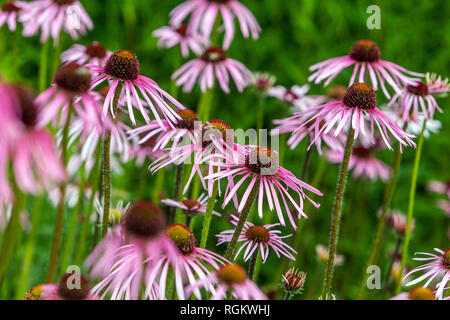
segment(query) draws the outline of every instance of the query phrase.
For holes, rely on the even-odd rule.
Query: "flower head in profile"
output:
[[[183,86],[183,92],[191,92],[197,81],[202,92],[212,88],[216,80],[224,93],[230,93],[229,82],[231,76],[238,91],[242,92],[245,87],[249,85],[249,75],[252,73],[239,61],[229,58],[225,50],[220,47],[208,47],[199,58],[194,59],[186,63],[172,75],[172,79],[176,81],[176,86]]]
[[[246,271],[238,264],[225,264],[217,271],[209,275],[205,278],[198,280],[194,284],[187,287],[187,292],[192,292],[197,289],[204,288],[212,294],[211,300],[225,300],[229,290],[235,299],[242,300],[266,300],[267,298],[254,282],[248,279]]]
[[[435,294],[438,300],[443,298],[444,289],[447,289],[448,283],[450,279],[450,248],[445,251],[437,248],[433,248],[437,253],[437,254],[422,252],[417,252],[416,255],[421,255],[421,257],[413,258],[413,260],[420,261],[427,261],[427,263],[416,268],[410,271],[402,280],[406,282],[406,280],[409,276],[418,272],[425,272],[424,274],[417,278],[406,283],[406,286],[410,286],[418,283],[426,279],[427,280],[423,287],[427,288],[434,279],[438,279],[438,282],[436,286],[437,290]]]
[[[282,277],[282,281],[281,286],[285,293],[287,293],[291,296],[297,295],[302,293],[303,292],[303,288],[306,280],[306,273],[297,269],[293,267],[287,271]]]
[[[136,121],[133,109],[133,104],[136,104],[145,121],[149,124],[150,120],[148,114],[148,110],[144,109],[144,105],[141,100],[141,97],[147,104],[158,123],[161,127],[165,127],[161,121],[160,112],[170,124],[176,123],[180,118],[168,103],[169,102],[179,109],[184,109],[184,107],[166,92],[160,88],[156,82],[151,79],[140,74],[140,65],[136,56],[128,50],[122,50],[112,53],[104,66],[94,65],[87,65],[93,73],[98,74],[91,82],[91,90],[107,80],[111,82],[104,103],[104,114],[108,114],[108,109],[114,118],[118,110],[114,110],[114,100],[122,97],[126,97],[129,116],[133,124],[136,125]],[[117,88],[121,89],[116,98]]]
[[[187,25],[182,24],[179,26],[166,26],[159,28],[152,33],[154,37],[158,38],[158,46],[164,48],[171,48],[179,45],[181,50],[182,56],[186,59],[189,55],[189,50],[193,51],[196,55],[201,55],[205,47],[209,45],[210,42],[208,38],[196,33],[191,30],[188,30]]]
[[[323,245],[319,244],[315,246],[315,250],[318,258],[319,258],[319,260],[325,263],[328,261],[328,252],[329,252],[328,248]],[[334,261],[334,265],[337,266],[343,265],[345,260],[344,256],[339,254],[336,254]]]
[[[273,86],[276,81],[276,77],[269,73],[265,72],[254,72],[250,74],[250,85],[254,88],[259,92],[265,95],[267,95],[273,87]]]
[[[387,99],[390,95],[384,83],[387,82],[396,92],[400,86],[412,84],[419,79],[409,77],[408,75],[419,77],[423,77],[423,74],[412,72],[394,63],[381,59],[381,52],[376,43],[370,40],[359,40],[352,47],[348,55],[329,59],[311,66],[310,71],[315,72],[307,79],[317,84],[325,80],[325,87],[345,69],[349,67],[354,66],[352,75],[349,83],[350,87],[355,81],[362,83],[366,81],[366,77],[369,76],[372,86],[376,92],[380,86]]]
[[[237,191],[247,182],[244,193],[236,209],[241,213],[249,198],[251,193],[257,191],[258,195],[257,201],[259,217],[263,217],[263,207],[264,203],[268,203],[270,211],[276,210],[280,223],[284,226],[286,225],[284,217],[285,213],[295,230],[297,226],[292,210],[288,204],[289,203],[293,206],[294,210],[297,214],[297,218],[307,217],[303,210],[303,205],[304,199],[308,199],[315,207],[320,207],[305,195],[305,190],[321,196],[321,192],[296,177],[292,173],[281,166],[277,152],[267,147],[248,146],[243,152],[236,157],[227,159],[228,161],[212,163],[220,169],[217,173],[211,174],[206,178],[213,181],[215,180],[228,179],[223,208],[228,204],[231,199],[237,195]],[[298,200],[295,200],[291,193],[298,195]],[[240,179],[235,183],[236,179]]]
[[[307,93],[311,87],[307,84],[302,86],[294,85],[289,89],[284,87],[280,85],[273,87],[268,91],[268,96],[274,97],[287,104],[293,106],[295,111],[305,111],[312,108],[317,106],[325,102],[324,97],[320,96],[308,96]]]
[[[26,9],[28,3],[24,1],[10,1],[3,3],[3,4],[0,10],[0,27],[1,27],[6,23],[10,31],[15,31],[17,27],[17,21],[21,13],[24,9]]]
[[[115,206],[111,206],[109,213],[109,222],[108,226],[112,228],[117,225],[123,222],[126,213],[130,207],[131,203],[129,202],[125,204],[122,200],[118,200]],[[91,216],[91,220],[96,221],[103,221],[103,205],[97,196],[94,202],[95,212],[97,213]]]
[[[443,195],[446,195],[450,200],[450,180],[445,182],[435,180],[428,182],[427,189],[430,191]]]
[[[170,207],[180,208],[187,217],[192,217],[200,213],[205,213],[206,211],[207,203],[209,199],[206,194],[202,193],[196,200],[190,198],[186,198],[181,201],[176,201],[172,199],[167,199],[161,200],[162,203]],[[221,216],[221,214],[215,211],[211,212],[217,216]]]
[[[62,29],[69,34],[75,40],[79,39],[79,35],[84,35],[89,30],[93,30],[93,23],[91,19],[80,2],[76,0],[35,0],[28,3],[26,9],[20,16],[19,20],[24,26],[23,35],[27,37],[33,36],[41,30],[41,35],[40,39],[43,44],[50,36],[53,38],[55,46],[59,41]]]
[[[71,47],[65,51],[61,55],[61,60],[64,64],[72,62],[78,63],[80,65],[90,64],[99,65],[104,65],[111,54],[104,46],[97,42],[93,42],[85,46],[80,44],[76,44]]]
[[[355,83],[348,88],[342,101],[336,101],[325,104],[295,115],[301,118],[306,117],[305,122],[301,126],[306,126],[315,130],[315,139],[318,139],[322,134],[326,134],[334,130],[334,136],[339,135],[346,128],[352,128],[355,132],[354,139],[356,140],[361,135],[365,138],[375,142],[375,128],[376,126],[383,141],[389,149],[392,149],[388,132],[403,146],[416,146],[412,140],[413,136],[404,132],[394,120],[377,108],[376,95],[372,88],[368,84],[362,83]],[[316,142],[312,140],[311,145]]]
[[[386,225],[392,227],[399,236],[404,236],[407,226],[407,217],[401,212],[397,210],[390,210],[392,211],[388,211],[386,218]],[[411,233],[414,229],[415,225],[415,220],[413,218],[410,228]],[[381,211],[380,210],[379,215],[381,215]]]
[[[180,26],[187,17],[191,15],[188,25],[188,30],[199,33],[209,39],[211,35],[219,12],[220,12],[225,32],[223,44],[224,49],[228,49],[234,37],[235,30],[234,21],[235,16],[239,21],[241,33],[246,39],[251,35],[253,39],[257,39],[261,30],[260,26],[251,12],[237,0],[188,0],[178,6],[170,12],[170,23],[175,26]]]
[[[391,298],[390,300],[436,300],[436,297],[432,290],[428,288],[420,287],[420,286],[412,289],[408,292],[403,292]]]
[[[206,249],[199,248],[196,243],[195,236],[189,228],[180,224],[175,224],[168,226],[164,231],[178,249],[179,255],[173,257],[172,266],[174,274],[175,284],[175,288],[179,300],[188,300],[192,292],[199,301],[202,297],[200,290],[187,291],[186,286],[193,285],[198,281],[205,280],[212,272],[220,269],[220,267],[229,262],[227,260],[215,253]],[[159,299],[165,300],[166,294],[166,289],[170,283],[170,278],[167,277],[169,267],[172,258],[167,255],[163,255],[159,260],[155,262],[154,268],[152,268],[146,281],[147,287],[146,295],[150,295],[156,283],[159,289]]]
[[[447,78],[444,80],[439,76],[427,74],[425,83],[421,81],[418,81],[407,85],[397,92],[392,98],[387,107],[391,107],[395,106],[398,107],[398,111],[402,116],[402,120],[407,123],[419,121],[419,116],[422,115],[427,119],[433,119],[435,111],[443,112],[439,106],[435,98],[436,95],[448,93],[450,90],[450,85]]]
[[[445,212],[448,217],[450,217],[450,202],[449,200],[439,199],[437,203],[438,207]]]
[[[263,263],[265,263],[271,250],[274,252],[279,259],[283,256],[287,257],[288,259],[295,260],[294,254],[298,253],[290,246],[283,242],[283,239],[290,237],[291,235],[282,236],[280,231],[272,228],[280,226],[280,224],[260,225],[255,225],[247,221],[244,225],[242,232],[238,238],[237,242],[242,244],[239,249],[237,249],[234,259],[235,261],[240,253],[244,251],[244,261],[248,261],[252,256],[260,251]],[[218,234],[218,245],[229,242],[231,242],[234,232],[234,230],[227,230]],[[234,215],[232,222],[235,227],[238,222],[238,218]]]

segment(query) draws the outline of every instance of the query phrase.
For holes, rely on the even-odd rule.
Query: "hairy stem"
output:
[[[255,269],[257,263],[259,252],[259,250],[255,250],[254,254],[253,254],[250,262],[248,274],[248,278],[253,281],[254,281]]]

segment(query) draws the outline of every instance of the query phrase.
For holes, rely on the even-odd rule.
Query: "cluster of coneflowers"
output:
[[[400,238],[387,277],[388,284],[401,248],[400,276],[395,277],[399,294],[412,230],[415,185],[424,136],[436,131],[435,109],[442,112],[434,97],[449,91],[448,82],[436,76],[411,72],[396,64],[382,59],[379,47],[370,40],[357,41],[346,56],[330,59],[312,66],[310,82],[328,85],[346,68],[354,67],[349,83],[333,87],[326,96],[308,95],[309,85],[287,87],[275,86],[276,78],[266,73],[252,72],[242,63],[229,57],[227,51],[232,46],[237,21],[243,37],[257,39],[261,30],[253,14],[237,0],[188,0],[171,11],[168,25],[153,32],[161,48],[179,47],[179,59],[197,55],[173,73],[174,89],[169,93],[144,74],[137,56],[128,50],[107,48],[96,41],[88,45],[75,44],[60,55],[61,65],[56,71],[51,85],[37,95],[28,87],[0,79],[1,118],[0,123],[0,217],[6,220],[1,250],[0,285],[4,280],[13,254],[15,238],[22,224],[21,217],[27,195],[34,194],[32,222],[39,220],[42,192],[46,191],[57,208],[46,282],[29,289],[24,298],[36,300],[73,299],[127,299],[267,299],[266,294],[256,284],[258,269],[269,259],[278,258],[283,269],[279,281],[285,300],[301,294],[306,280],[306,272],[288,266],[288,261],[295,261],[302,250],[295,241],[311,206],[319,208],[315,198],[324,194],[307,182],[312,146],[330,162],[342,164],[332,212],[329,246],[317,246],[318,257],[327,264],[322,299],[335,297],[332,287],[334,267],[344,262],[336,252],[348,170],[353,170],[354,179],[386,181],[386,194],[367,264],[373,264],[379,250],[384,225],[392,225]],[[270,134],[292,134],[286,143],[293,150],[305,139],[309,140],[300,178],[283,166],[282,154],[269,146],[255,144],[241,145],[229,123],[213,118],[215,89],[231,94],[231,82],[240,94],[249,85],[256,90],[260,103],[255,115],[257,129],[264,128],[264,99],[275,97],[290,107],[293,115],[273,122],[277,127]],[[79,0],[7,1],[0,12],[0,26],[6,23],[11,32],[16,32],[18,22],[22,24],[25,38],[40,33],[41,42],[58,44],[62,30],[76,40],[94,26]],[[411,271],[403,277],[426,270],[424,274],[405,284],[411,286],[427,279],[423,286],[395,296],[404,299],[445,299],[450,275],[450,250],[435,249],[436,254],[422,253],[427,264]],[[148,167],[142,180],[152,173],[157,176],[153,199],[111,203],[111,171],[121,174],[123,164],[132,160]],[[404,147],[416,147],[415,136],[418,140],[410,203],[407,216],[389,211]],[[224,220],[226,207],[232,207],[231,228],[217,234],[217,246],[228,245],[223,256],[207,248],[213,215]],[[70,265],[84,263],[90,279],[82,275],[76,290],[67,285],[75,275],[65,272],[59,282],[54,284],[57,273]],[[187,94],[197,85],[202,92],[197,110],[190,110],[177,100],[179,86]],[[176,178],[171,198],[160,199],[164,171],[176,167]],[[394,163],[391,168],[374,156],[384,148],[395,151]],[[196,215],[204,216],[199,242],[192,227]],[[378,106],[376,92],[380,89],[390,101],[386,106]],[[70,13],[75,8],[79,14],[78,28],[73,27]],[[92,232],[97,245],[90,251],[88,240]],[[87,211],[77,232],[77,214]],[[278,223],[262,223],[272,214],[277,217]],[[27,273],[17,292],[27,289]],[[434,190],[444,193],[442,185],[434,183]],[[257,214],[256,221],[248,221],[253,209]],[[361,287],[357,297],[363,297],[365,289]],[[240,256],[248,270],[238,263]],[[287,232],[288,224],[294,231],[293,235]],[[31,234],[38,226],[31,223]],[[170,210],[165,215],[162,204]],[[45,71],[40,79],[46,82]],[[435,290],[427,289],[433,282]],[[64,224],[68,227],[63,238]]]

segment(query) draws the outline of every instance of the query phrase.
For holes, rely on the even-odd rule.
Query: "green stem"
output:
[[[407,224],[405,232],[405,236],[403,245],[401,265],[400,268],[400,276],[399,276],[396,288],[396,294],[400,293],[403,274],[403,271],[405,267],[408,256],[408,252],[409,244],[411,236],[411,227],[413,219],[414,206],[416,189],[417,184],[417,180],[424,140],[424,133],[426,128],[427,120],[425,120],[422,129],[421,133],[419,137],[417,149],[415,157],[413,170],[410,188],[409,201],[407,219]]]
[[[102,235],[102,239],[105,236],[108,230],[109,223],[109,219],[111,196],[111,175],[110,160],[111,132],[108,132],[106,137],[104,141],[103,150],[103,207]],[[115,91],[113,102],[113,112],[117,113],[117,111],[118,103],[123,87],[123,83],[124,82],[120,81]],[[117,115],[116,113],[116,119]]]
[[[239,237],[241,233],[250,211],[255,201],[258,194],[259,186],[257,181],[251,191],[248,198],[246,203],[242,211],[239,216],[239,220],[232,238],[230,243],[225,254],[225,259],[231,260],[230,259],[234,251]]]
[[[284,297],[283,295],[283,300],[291,300],[292,298],[292,294],[288,293],[290,292],[285,292]]]
[[[57,208],[57,214],[51,252],[48,272],[47,277],[47,283],[52,283],[57,269],[60,248],[63,231],[64,216],[65,208],[66,186],[67,186],[66,182],[63,182],[60,187],[60,197],[59,202]],[[68,113],[65,125],[63,131],[61,146],[62,152],[62,162],[66,168],[67,167],[68,157],[68,137],[72,114],[73,112],[73,100],[71,99],[68,110]]]
[[[198,116],[200,120],[204,122],[208,121],[210,116],[211,110],[211,105],[213,101],[214,95],[214,88],[210,88],[212,89],[207,89],[201,96],[198,108]]]
[[[259,140],[259,135],[260,131],[263,127],[264,123],[264,95],[260,93],[258,93],[258,109],[257,124],[257,128],[258,142]]]
[[[210,226],[212,218],[212,214],[217,196],[218,192],[218,182],[214,182],[212,194],[210,198],[208,199],[207,206],[205,213],[203,226],[200,245],[200,248],[205,248],[206,246],[207,241],[209,233]]]
[[[397,240],[393,255],[392,256],[389,266],[385,281],[384,288],[383,287],[384,295],[385,296],[389,287],[392,271],[393,266],[395,261],[397,258],[400,248],[402,241],[402,237],[403,236],[399,235]]]
[[[50,44],[50,40],[48,40],[43,44],[42,44],[40,56],[39,73],[39,91],[42,92],[45,90],[48,84],[47,82],[48,64],[48,53]]]
[[[248,278],[253,281],[254,281],[255,272],[255,268],[257,263],[259,252],[258,248],[253,255],[250,262],[248,274]]]
[[[347,140],[345,148],[343,161],[341,166],[337,189],[333,207],[332,217],[330,230],[329,249],[327,267],[327,269],[322,296],[324,300],[328,300],[331,293],[333,275],[334,271],[334,262],[338,239],[338,234],[342,207],[343,203],[349,163],[353,148],[354,138],[355,132],[354,128],[351,128]]]
[[[183,164],[177,166],[176,175],[173,198],[174,201],[178,201],[180,197],[180,193],[182,181],[183,173]],[[174,223],[175,219],[175,215],[177,210],[177,208],[172,206],[170,214],[169,221],[170,224]]]
[[[166,168],[164,167],[159,170],[157,175],[156,176],[155,186],[153,190],[152,199],[154,203],[159,203],[160,199],[161,190],[163,189],[164,179],[166,175],[165,176],[165,172]]]
[[[386,216],[390,206],[397,181],[401,162],[401,146],[399,142],[395,150],[394,161],[392,166],[393,170],[391,180],[386,188],[382,210],[382,213],[379,219],[375,235],[370,252],[363,271],[363,275],[357,292],[356,299],[361,299],[363,296],[366,280],[367,273],[366,272],[367,268],[375,263],[375,258],[379,250],[380,245],[385,224]]]

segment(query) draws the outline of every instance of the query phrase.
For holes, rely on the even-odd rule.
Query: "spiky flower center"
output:
[[[2,9],[0,9],[4,12],[19,12],[20,10],[20,8],[12,1],[8,2],[7,2],[2,5]]]
[[[43,289],[43,285],[41,284],[42,285],[37,285],[30,289],[26,294],[24,298],[24,300],[40,300],[42,295]]]
[[[295,269],[296,268],[291,268],[284,274],[283,279],[283,285],[286,291],[295,292],[303,288],[306,278],[306,273],[303,272]]]
[[[147,200],[140,200],[132,204],[126,213],[124,219],[125,226],[127,231],[131,234],[138,236],[145,237],[153,237],[158,235],[164,228],[165,222],[164,215],[159,207],[153,203]]]
[[[245,163],[248,169],[250,169],[254,173],[260,175],[273,175],[277,174],[279,167],[279,158],[276,152],[274,152],[271,148],[267,147],[259,147],[252,149],[246,157]]]
[[[193,111],[188,109],[184,109],[177,112],[178,114],[182,119],[178,120],[176,127],[180,129],[186,129],[192,131],[194,128],[195,122],[199,120],[197,114]]]
[[[217,274],[219,281],[228,285],[239,284],[241,284],[245,282],[247,278],[247,276],[246,272],[240,265],[236,264],[228,264],[223,266],[219,269]]]
[[[107,49],[100,44],[95,42],[86,47],[86,54],[90,56],[92,58],[97,58],[102,59],[106,57],[107,53]]]
[[[177,33],[184,37],[186,36],[187,32],[187,25],[183,24],[179,26],[176,30]]]
[[[343,85],[334,85],[330,90],[327,95],[330,100],[337,101],[342,101],[344,97],[347,90],[347,89],[348,88]]]
[[[183,225],[179,224],[175,224],[166,228],[166,233],[169,238],[173,241],[181,253],[187,255],[191,254],[194,250],[196,246],[196,241],[195,237],[192,232],[189,228]]]
[[[366,110],[373,110],[376,106],[376,95],[371,86],[365,83],[355,83],[347,89],[343,101],[344,104],[352,108],[356,108]]]
[[[379,48],[376,43],[370,40],[359,40],[354,44],[349,53],[349,56],[353,59],[357,61],[364,62],[373,62],[378,61],[381,57],[381,53]]]
[[[193,199],[186,199],[181,202],[187,207],[189,211],[194,211],[198,210],[201,206],[201,204],[197,201]]]
[[[213,135],[216,139],[221,140],[221,139],[226,142],[234,142],[234,134],[232,131],[230,126],[225,122],[221,120],[211,120],[206,123],[203,127],[202,138],[203,136],[202,144],[203,148],[208,147],[211,143]]]
[[[38,109],[35,103],[35,94],[28,88],[20,84],[12,86],[12,88],[15,92],[18,104],[18,110],[16,110],[17,114],[22,121],[23,124],[28,128],[32,128],[36,125],[38,113]]]
[[[435,300],[435,296],[431,289],[427,288],[419,287],[417,287],[410,290],[409,294],[409,298],[412,300]]]
[[[371,158],[372,154],[372,149],[361,146],[357,146],[353,148],[353,155],[354,155],[359,158],[363,158],[368,159],[366,158]]]
[[[259,225],[256,225],[251,227],[247,229],[246,235],[249,239],[255,242],[267,243],[270,239],[270,235],[268,230],[263,226]]]
[[[222,48],[218,47],[211,47],[207,49],[206,49],[201,58],[205,61],[213,63],[222,61],[226,59],[227,57],[226,53]]]
[[[419,82],[415,85],[409,85],[407,86],[407,90],[408,92],[418,96],[427,96],[429,93],[429,89],[427,85],[422,82]]]
[[[442,257],[444,266],[448,269],[450,269],[450,248],[446,250]]]
[[[68,300],[83,300],[87,298],[91,289],[89,280],[82,275],[73,274],[69,273],[65,273],[62,277],[59,283],[58,291],[58,295],[62,298]]]
[[[71,5],[76,1],[74,0],[54,0],[55,3],[61,6],[64,5]]]
[[[107,61],[105,67],[105,72],[111,76],[125,80],[135,80],[139,77],[140,71],[140,67],[139,62],[137,58],[134,54],[127,50],[120,50],[113,53]]]
[[[80,94],[88,91],[90,87],[91,81],[91,73],[87,68],[83,67],[78,64],[74,62],[71,62],[62,66],[56,71],[54,80],[57,85],[61,88],[73,94]]]

